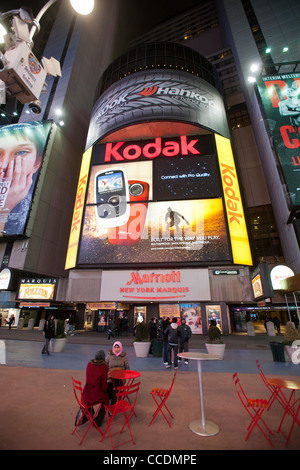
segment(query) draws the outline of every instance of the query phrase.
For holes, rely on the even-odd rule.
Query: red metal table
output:
[[[300,409],[300,397],[296,398],[296,390],[300,391],[300,383],[293,380],[284,379],[278,378],[269,378],[268,382],[274,389],[273,395],[276,397],[279,396],[281,397],[282,401],[285,405],[285,409],[277,432],[279,432],[283,423],[286,414],[290,414],[292,416],[293,420],[286,442],[286,446],[287,446],[293,429],[296,422],[300,425],[298,418],[298,414]],[[291,391],[290,395],[288,399],[282,391],[282,389],[290,390]]]
[[[131,385],[134,381],[136,378],[140,376],[140,373],[136,371],[120,369],[121,370],[114,370],[109,372],[109,377],[113,379],[126,380],[127,380],[126,386],[127,385]]]

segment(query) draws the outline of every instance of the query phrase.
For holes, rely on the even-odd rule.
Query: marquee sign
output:
[[[25,278],[21,280],[18,295],[18,299],[28,299],[35,300],[33,299],[42,300],[54,300],[58,281],[56,278],[47,278],[25,279]]]

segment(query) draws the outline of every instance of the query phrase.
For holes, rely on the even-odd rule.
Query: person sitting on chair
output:
[[[100,350],[95,354],[95,358],[90,361],[87,365],[86,372],[86,383],[83,390],[83,400],[85,405],[89,407],[89,412],[92,413],[91,408],[97,404],[102,403],[99,413],[95,419],[95,422],[99,428],[102,423],[103,419],[105,415],[105,410],[104,405],[108,405],[109,402],[107,378],[108,372],[108,367],[105,360],[105,355],[104,351]],[[87,420],[83,418],[83,422],[81,424]]]
[[[122,342],[116,341],[113,345],[112,350],[109,350],[106,360],[109,370],[108,377],[110,372],[114,370],[126,369],[129,370],[130,368],[127,356],[126,357],[126,352],[123,351]],[[114,403],[116,398],[114,389],[112,379],[108,378],[108,394],[112,400],[112,403]],[[115,386],[122,386],[122,380],[114,379]]]

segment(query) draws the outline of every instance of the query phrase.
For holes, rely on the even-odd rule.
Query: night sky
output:
[[[152,0],[151,3],[139,0],[121,0],[123,4],[129,7],[134,7],[137,16],[142,17],[144,21],[147,21],[148,27],[152,27],[159,23],[180,13],[198,4],[204,0],[185,0],[184,2],[181,0]],[[46,0],[0,0],[0,11],[5,12],[13,9],[17,9],[22,6],[26,6],[32,8],[35,17],[39,11],[47,2]],[[103,1],[110,1],[108,0],[95,0],[96,2]]]

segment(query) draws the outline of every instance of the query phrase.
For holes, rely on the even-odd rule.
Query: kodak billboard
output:
[[[66,269],[78,266],[121,267],[149,265],[187,266],[228,263],[251,265],[252,261],[242,201],[230,142],[228,138],[212,134],[190,136],[182,135],[170,138],[158,137],[149,140],[109,142],[105,144],[96,144],[84,153],[75,203],[66,265]]]

